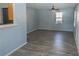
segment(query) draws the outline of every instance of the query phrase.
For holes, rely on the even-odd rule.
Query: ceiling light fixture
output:
[[[54,12],[59,11],[59,9],[55,8],[55,7],[54,3],[52,7],[50,10]]]

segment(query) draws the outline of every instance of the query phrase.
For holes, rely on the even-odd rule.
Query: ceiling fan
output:
[[[59,9],[55,8],[54,3],[52,7],[50,10],[51,11],[59,11]]]

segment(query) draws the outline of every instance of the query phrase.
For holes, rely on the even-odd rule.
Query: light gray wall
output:
[[[39,29],[53,30],[66,31],[73,31],[74,25],[74,9],[72,8],[67,8],[63,10],[61,10],[63,13],[63,23],[61,24],[56,24],[56,19],[55,16],[56,18],[55,13],[52,13],[52,11],[47,10],[49,9],[35,9],[31,7],[29,8],[27,8],[27,20],[28,18],[27,23],[27,31],[28,33],[34,30]],[[28,6],[26,7],[29,7],[29,4],[27,4]]]
[[[37,11],[36,9],[27,7],[27,31],[28,33],[33,31],[36,30],[37,30],[38,26],[38,21],[37,14],[38,16]]]
[[[56,24],[55,18],[55,14],[48,10],[39,10],[39,15],[38,13],[39,21],[39,29],[43,29],[54,30],[67,31],[73,31],[74,19],[74,13],[73,15],[74,11],[74,10],[69,8],[69,9],[60,10],[63,12],[63,23],[61,24]]]
[[[75,40],[78,50],[78,54],[79,52],[79,3],[75,9],[75,13],[74,16],[75,16],[74,20],[75,22],[74,21],[75,25],[74,30]]]
[[[0,55],[5,55],[14,49],[23,44],[27,41],[26,38],[26,4],[22,3],[16,3],[14,4],[13,5],[14,20],[14,23],[18,25],[13,27],[1,29],[0,27]]]
[[[76,31],[77,35],[77,42],[78,54],[79,52],[79,5],[78,3],[77,10],[77,33]]]
[[[74,32],[74,37],[77,44],[77,6],[74,10],[74,31],[73,34]]]

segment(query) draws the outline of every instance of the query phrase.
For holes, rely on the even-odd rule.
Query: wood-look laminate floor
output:
[[[73,33],[71,32],[57,31],[42,30],[37,30],[33,32],[32,31],[29,35],[28,33],[28,43],[24,46],[18,50],[11,54],[11,56],[78,56],[78,53],[74,38]]]

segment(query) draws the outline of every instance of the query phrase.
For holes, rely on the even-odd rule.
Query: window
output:
[[[56,12],[56,24],[61,23],[62,23],[62,16],[63,16],[62,12]]]

